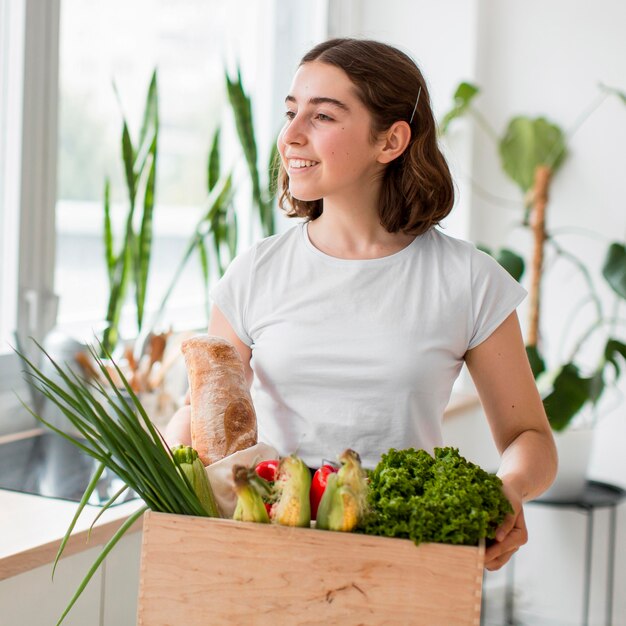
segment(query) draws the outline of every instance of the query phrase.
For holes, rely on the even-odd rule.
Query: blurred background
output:
[[[539,126],[564,147],[551,155],[551,180],[548,191],[538,347],[547,369],[542,384],[551,387],[563,364],[576,362],[577,377],[565,381],[587,391],[572,410],[573,424],[594,430],[584,477],[626,489],[626,386],[620,375],[626,364],[626,254],[626,4],[619,0],[526,0],[385,0],[177,0],[0,0],[0,435],[13,435],[35,427],[13,392],[26,394],[12,346],[58,333],[78,341],[92,340],[110,321],[112,281],[122,262],[132,202],[135,206],[131,231],[139,238],[144,220],[150,223],[151,254],[143,259],[144,283],[129,282],[117,316],[118,353],[126,342],[163,332],[183,333],[207,327],[207,286],[216,280],[234,253],[270,232],[280,232],[292,225],[274,208],[269,161],[284,112],[283,101],[300,57],[314,44],[333,35],[374,38],[396,45],[415,59],[428,81],[435,115],[442,125],[442,145],[459,189],[455,209],[443,226],[448,234],[472,241],[502,259],[525,264],[519,280],[530,290],[535,239],[531,226],[535,184],[515,177],[507,145],[523,143],[522,164],[542,150]],[[604,508],[596,513],[593,556],[587,558],[588,518],[575,508],[527,507],[531,542],[509,569],[487,578],[485,623],[564,624],[592,623],[626,624],[626,526],[624,505],[618,503],[614,543],[607,543],[612,518]],[[497,461],[480,408],[473,407],[446,420],[446,437],[472,459],[492,467]],[[227,178],[232,200],[216,203],[216,191]],[[528,340],[529,301],[518,310]],[[457,393],[472,395],[470,379],[462,374]],[[602,397],[594,395],[598,362],[602,362]],[[138,321],[136,291],[142,291],[143,318]],[[591,568],[593,584],[585,600],[586,572]],[[251,134],[241,130],[246,111],[252,122]],[[129,166],[132,172],[134,196],[129,190]],[[257,151],[251,167],[250,141]]]

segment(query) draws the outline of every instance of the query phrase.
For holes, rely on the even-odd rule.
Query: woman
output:
[[[540,494],[551,484],[557,465],[552,435],[529,367],[515,310],[526,292],[492,259],[465,242],[444,235],[434,227],[451,211],[454,198],[451,176],[439,148],[426,83],[412,60],[402,52],[379,42],[336,38],[316,46],[303,58],[286,99],[286,122],[279,136],[281,205],[289,216],[306,218],[286,233],[267,238],[236,258],[215,288],[209,333],[230,339],[241,356],[252,389],[261,440],[285,455],[296,451],[311,468],[349,447],[359,451],[365,466],[373,466],[390,447],[431,449],[442,444],[441,417],[462,366],[465,362],[474,381],[503,461],[498,473],[515,512],[504,521],[486,555],[486,568],[499,569],[528,538],[521,503]],[[189,441],[189,409],[185,406],[173,419],[167,434],[169,440]]]

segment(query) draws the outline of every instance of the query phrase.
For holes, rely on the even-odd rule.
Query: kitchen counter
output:
[[[77,502],[62,500],[4,490],[0,490],[0,581],[54,561],[61,541],[77,509]],[[101,511],[101,507],[87,505],[83,511],[65,548],[64,555],[70,555],[107,542],[130,515],[142,506],[143,502],[138,499],[111,507],[104,512],[94,527],[88,543],[87,538],[88,530],[96,516]],[[141,530],[141,518],[126,532],[131,533]]]

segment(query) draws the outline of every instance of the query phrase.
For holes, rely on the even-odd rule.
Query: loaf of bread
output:
[[[186,365],[190,388],[191,408],[191,436],[192,444],[205,466],[220,460],[233,453],[250,447],[257,443],[257,427],[256,416],[245,377],[243,364],[237,351],[232,344],[223,338],[203,335],[191,338],[182,343],[182,350]]]

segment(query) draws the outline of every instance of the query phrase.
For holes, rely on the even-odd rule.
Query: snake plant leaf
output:
[[[159,120],[158,109],[158,99],[157,70],[155,69],[152,74],[146,98],[146,101],[135,159],[133,166],[136,173],[139,177],[145,166],[145,163],[151,151],[151,147],[154,140],[154,136],[158,133]]]
[[[468,82],[461,82],[458,86],[453,96],[454,102],[452,109],[445,114],[440,124],[440,131],[442,135],[447,132],[450,124],[453,120],[463,116],[468,110],[473,99],[480,91],[478,87]]]
[[[240,68],[237,68],[237,79],[231,79],[227,71],[225,75],[228,97],[232,110],[239,139],[245,156],[252,185],[253,202],[257,209],[264,236],[273,234],[275,229],[272,205],[267,200],[261,189],[260,175],[257,163],[258,155],[253,122],[251,98],[245,92],[242,81]]]
[[[565,137],[563,131],[557,126],[549,122],[544,118],[514,117],[508,125],[506,132],[499,145],[499,150],[502,167],[507,174],[521,189],[525,193],[533,187],[536,168],[541,165],[545,165],[551,168],[553,172],[559,168],[566,155]]]
[[[230,261],[235,257],[237,251],[238,233],[237,215],[232,204],[229,204],[227,208],[227,218],[228,228],[226,237],[226,241],[229,253]]]
[[[131,199],[135,197],[137,183],[134,168],[135,152],[130,135],[129,129],[126,120],[123,118],[122,145],[122,153],[124,168],[129,195]]]
[[[112,286],[114,277],[115,261],[114,242],[110,206],[110,181],[109,177],[105,177],[104,198],[104,236],[105,258],[109,283],[110,288]]]
[[[157,150],[157,138],[155,135],[151,148],[150,167],[144,193],[143,211],[138,240],[138,246],[136,264],[135,285],[137,328],[142,328],[152,247],[153,231],[153,217],[155,201]]]
[[[273,205],[274,200],[277,192],[278,179],[278,175],[280,168],[281,161],[277,145],[277,137],[272,146],[268,162],[268,204]]]
[[[537,347],[538,346],[532,346],[528,345],[530,346],[526,346],[526,351],[529,361],[533,375],[536,381],[540,374],[546,371],[545,363]]]
[[[210,296],[209,292],[210,268],[208,252],[205,241],[202,237],[198,242],[197,246],[200,263],[203,279],[204,301],[206,314],[208,319],[210,308]]]
[[[211,231],[210,226],[214,215],[220,206],[231,203],[233,198],[234,193],[232,183],[232,172],[227,175],[222,176],[211,191],[206,203],[206,210],[197,223],[183,255],[164,294],[156,313],[153,317],[152,324],[154,327],[160,321],[168,301],[175,287],[178,283],[180,277],[187,263],[195,251],[199,242],[209,235]]]
[[[577,366],[570,362],[563,366],[554,380],[552,391],[543,400],[544,407],[553,431],[563,431],[586,402],[592,399],[592,379],[581,376]]]
[[[220,159],[220,137],[221,131],[220,127],[217,127],[212,139],[207,166],[207,187],[209,192],[212,190],[219,179],[221,166]]]
[[[610,286],[621,298],[626,299],[626,246],[620,243],[612,242],[608,248],[602,270],[602,274]]]

